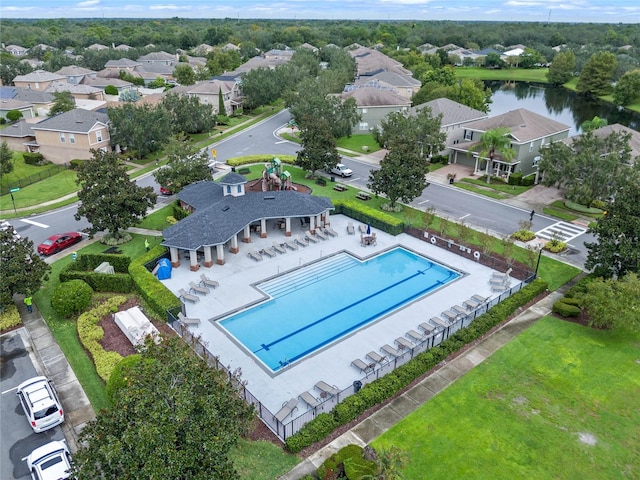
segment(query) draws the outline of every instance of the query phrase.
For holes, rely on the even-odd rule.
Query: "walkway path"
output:
[[[280,480],[296,480],[313,473],[326,459],[346,445],[355,444],[364,447],[391,428],[399,421],[418,408],[490,356],[538,320],[550,313],[553,303],[563,296],[565,291],[576,283],[577,278],[550,294],[508,322],[474,346],[437,370],[407,391],[321,449],[302,461],[286,474],[280,477]]]

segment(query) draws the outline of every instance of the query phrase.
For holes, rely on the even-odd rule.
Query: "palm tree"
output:
[[[607,120],[598,116],[594,116],[592,120],[588,120],[584,121],[581,125],[581,129],[586,132],[589,132],[603,127],[607,125]]]
[[[510,131],[507,127],[500,127],[483,132],[480,141],[475,147],[479,152],[479,157],[487,159],[487,183],[490,183],[494,157],[498,152],[503,160],[510,162],[516,155],[516,151],[511,146],[511,141],[509,137]]]

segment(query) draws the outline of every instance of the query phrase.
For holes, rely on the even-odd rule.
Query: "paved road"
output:
[[[529,218],[529,210],[501,202],[447,185],[432,182],[419,198],[415,199],[412,206],[425,209],[432,205],[439,215],[455,220],[464,220],[469,225],[475,228],[505,235],[511,233],[519,228],[518,222]],[[232,157],[256,154],[295,155],[300,148],[297,144],[283,140],[276,133],[285,126],[290,118],[289,112],[285,110],[253,126],[227,138],[207,148],[216,148],[216,161],[223,162]],[[37,244],[51,234],[71,230],[82,230],[88,225],[85,219],[77,222],[72,218],[77,206],[71,205],[54,211],[13,221],[15,228],[23,235],[27,236]],[[343,183],[349,184],[359,188],[366,188],[370,170],[378,168],[374,162],[343,156],[341,161],[354,171],[350,179],[339,179]],[[586,259],[585,241],[592,242],[596,240],[591,235],[583,234],[569,241],[571,248],[564,258],[567,262],[581,267]],[[543,215],[535,215],[532,230],[537,231],[556,228],[557,220]],[[140,186],[153,186],[159,192],[159,188],[150,173],[136,180]],[[167,198],[159,197],[159,202],[169,202]]]
[[[23,459],[29,455],[34,449],[53,440],[63,440],[64,436],[60,425],[54,428],[38,434],[33,432],[25,416],[16,393],[17,386],[22,382],[28,379],[41,374],[36,371],[35,363],[32,359],[20,333],[25,332],[25,328],[0,336],[0,361],[2,365],[0,372],[0,405],[2,413],[2,420],[0,424],[0,435],[2,446],[0,450],[0,478],[8,480],[15,479],[31,479],[26,463]]]

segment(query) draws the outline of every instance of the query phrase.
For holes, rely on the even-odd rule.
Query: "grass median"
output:
[[[409,461],[403,472],[406,478],[448,479],[453,478],[482,479],[527,479],[636,478],[640,472],[640,442],[634,441],[640,434],[640,412],[636,407],[640,389],[640,378],[637,374],[637,350],[640,334],[595,330],[546,316],[448,388],[407,416],[373,442],[375,448],[397,446],[407,453]]]

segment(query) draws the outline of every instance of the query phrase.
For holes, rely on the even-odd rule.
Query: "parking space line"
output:
[[[49,225],[43,224],[32,220],[26,219],[21,219],[22,222],[36,226],[42,228],[49,228]]]

